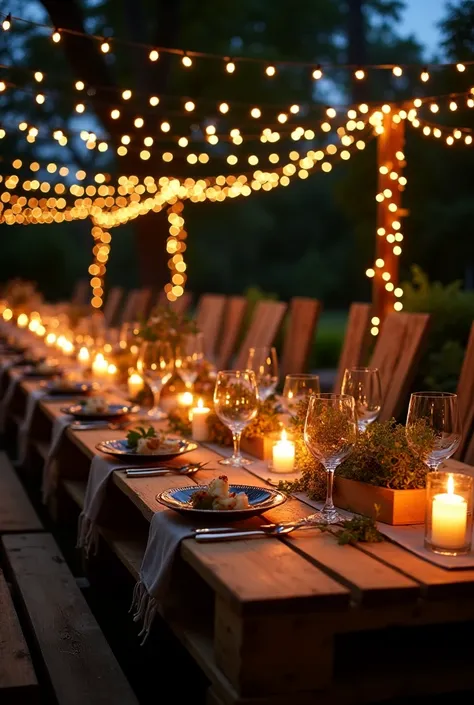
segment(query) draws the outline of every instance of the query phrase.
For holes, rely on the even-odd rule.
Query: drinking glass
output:
[[[308,374],[288,374],[285,379],[282,398],[281,400],[286,412],[292,415],[296,415],[298,404],[310,394],[320,394],[320,383],[318,375]]]
[[[234,451],[231,458],[220,460],[220,464],[236,466],[243,466],[251,462],[240,455],[240,443],[242,431],[257,415],[259,400],[258,389],[255,374],[252,370],[237,370],[235,371],[222,371],[218,372],[214,393],[214,406],[217,416],[232,432],[234,447]]]
[[[341,394],[345,394],[353,397],[355,402],[355,407],[359,431],[364,432],[369,424],[376,420],[381,410],[382,399],[382,395],[379,371],[377,368],[359,367],[354,367],[345,370],[341,390]]]
[[[423,460],[431,471],[436,471],[441,463],[453,455],[457,449],[461,440],[462,432],[458,409],[458,398],[456,394],[445,392],[428,392],[418,392],[411,394],[406,424],[406,435],[408,443],[414,452],[423,454]]]
[[[176,350],[176,356],[175,361],[176,369],[180,377],[188,389],[192,387],[197,378],[204,359],[203,342],[203,336],[201,332],[196,334],[187,334],[182,336]]]
[[[250,347],[247,365],[247,369],[254,371],[257,382],[259,396],[262,401],[266,400],[274,393],[278,383],[278,361],[275,347]]]
[[[352,396],[339,394],[321,394],[311,396],[309,401],[304,430],[304,441],[314,458],[323,465],[327,473],[327,491],[325,504],[322,510],[308,517],[308,521],[312,522],[333,524],[343,520],[334,507],[333,498],[333,490],[334,474],[337,467],[352,452],[357,436],[357,422],[355,412],[355,404]]]
[[[174,368],[174,359],[172,347],[168,342],[157,342],[143,342],[140,348],[137,363],[137,368],[145,380],[149,385],[154,397],[154,403],[153,408],[149,410],[148,415],[154,419],[163,419],[168,416],[159,408],[160,394],[163,386],[168,382],[172,375]]]

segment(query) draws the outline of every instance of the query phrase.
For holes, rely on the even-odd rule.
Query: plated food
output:
[[[267,511],[284,503],[287,497],[284,493],[270,488],[245,485],[229,485],[227,476],[220,476],[205,486],[198,486],[194,485],[182,488],[171,488],[157,495],[156,499],[167,507],[184,514],[189,514],[208,519],[217,518],[221,521],[234,521],[252,516]]]
[[[149,426],[150,427],[138,427],[128,432],[126,439],[122,440],[105,441],[98,444],[97,449],[105,453],[112,455],[118,455],[126,457],[131,457],[135,460],[149,461],[151,456],[157,456],[162,460],[169,459],[187,452],[194,450],[198,447],[196,443],[170,436]]]
[[[120,404],[110,404],[102,397],[91,397],[78,403],[61,409],[62,413],[74,416],[76,418],[94,420],[116,418],[137,412],[140,407]]]

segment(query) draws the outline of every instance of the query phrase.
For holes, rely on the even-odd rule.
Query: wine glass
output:
[[[298,404],[310,394],[320,394],[320,383],[318,375],[310,374],[288,374],[285,379],[282,398],[281,399],[285,411],[291,415],[296,415]]]
[[[411,394],[406,424],[406,435],[408,443],[414,452],[423,454],[423,460],[431,471],[436,471],[441,463],[453,455],[457,449],[461,440],[462,432],[458,409],[458,398],[456,394],[445,392],[429,392],[418,392]]]
[[[240,455],[240,443],[242,431],[257,415],[259,400],[258,389],[255,374],[252,370],[235,370],[233,371],[219,371],[217,377],[214,393],[214,408],[218,417],[232,432],[234,447],[234,451],[231,458],[221,460],[219,464],[230,465],[240,467],[251,462]]]
[[[275,347],[251,347],[249,350],[249,355],[247,363],[247,369],[254,371],[257,382],[259,397],[263,402],[267,399],[274,393],[278,383],[278,361]]]
[[[310,396],[305,423],[304,434],[304,441],[314,458],[323,465],[327,473],[327,491],[325,504],[322,510],[308,517],[309,522],[333,524],[344,520],[335,509],[332,496],[333,492],[334,473],[338,465],[351,453],[356,442],[357,434],[357,425],[354,400],[352,396],[339,394],[322,394]]]
[[[157,341],[153,342],[148,341],[143,343],[140,348],[137,364],[137,368],[150,387],[154,398],[154,404],[147,414],[152,418],[158,420],[168,417],[159,407],[160,394],[163,386],[168,382],[172,375],[174,368],[174,360],[173,351],[170,343]]]
[[[176,350],[175,361],[176,369],[180,377],[188,389],[192,387],[197,378],[204,359],[203,342],[203,336],[201,332],[194,334],[187,334],[182,336]]]
[[[355,407],[359,431],[364,432],[369,424],[376,420],[381,410],[382,396],[381,385],[379,371],[377,368],[360,367],[354,367],[345,370],[341,390],[341,394],[345,394],[353,397],[355,402]]]

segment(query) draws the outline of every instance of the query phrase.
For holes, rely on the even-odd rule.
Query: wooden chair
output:
[[[260,301],[256,305],[252,320],[242,344],[234,365],[234,369],[245,369],[247,362],[250,347],[260,347],[271,346],[276,336],[287,308],[286,302],[268,301]]]
[[[237,339],[242,326],[247,306],[247,298],[240,296],[231,296],[228,300],[225,309],[224,318],[221,335],[219,349],[216,358],[216,364],[218,369],[226,369],[228,365],[236,346]]]
[[[474,436],[471,440],[474,418],[474,322],[473,324],[470,333],[458,382],[457,390],[460,422],[463,430],[463,434],[460,445],[454,457],[459,460],[463,459],[467,463],[474,464]]]
[[[197,308],[196,317],[196,323],[198,328],[203,334],[205,355],[210,359],[214,359],[216,345],[221,327],[226,301],[226,297],[222,295],[208,294],[203,294],[200,298]]]
[[[369,304],[365,303],[353,303],[350,307],[347,325],[342,349],[339,360],[337,375],[334,387],[334,392],[339,393],[341,389],[345,369],[363,364],[365,354],[367,350],[370,315],[371,308]]]
[[[103,310],[105,322],[108,327],[112,326],[118,313],[123,294],[123,289],[119,287],[114,287],[109,291],[105,305]]]
[[[80,280],[76,282],[71,299],[71,303],[76,306],[85,305],[88,303],[89,285],[88,280]]]
[[[281,369],[282,380],[289,373],[297,374],[305,371],[313,340],[316,327],[322,307],[320,302],[312,298],[294,297],[290,302],[288,325],[283,346]]]
[[[158,296],[157,304],[160,306],[168,306],[178,314],[183,314],[187,312],[191,305],[192,301],[192,293],[185,291],[177,300],[173,302],[169,302],[164,291],[161,291]]]
[[[126,322],[135,321],[134,315],[135,309],[140,296],[140,289],[132,289],[128,294],[125,301],[124,307],[121,313],[120,321],[122,324]]]
[[[369,366],[379,368],[383,397],[382,407],[379,420],[386,420],[399,414],[416,372],[416,368],[426,340],[430,318],[428,314],[414,313],[397,313],[393,312],[388,314],[383,324]]]

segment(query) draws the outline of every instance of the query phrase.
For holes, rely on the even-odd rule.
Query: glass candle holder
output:
[[[466,474],[436,471],[427,474],[425,525],[425,546],[434,552],[444,555],[454,556],[466,554],[471,550],[473,513],[472,514],[474,478]]]

